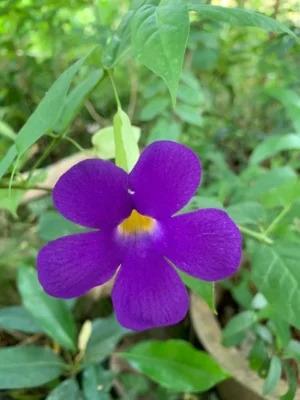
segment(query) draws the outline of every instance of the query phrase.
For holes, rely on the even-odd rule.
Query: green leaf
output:
[[[24,154],[35,142],[51,129],[53,128],[64,106],[68,91],[74,77],[85,62],[92,54],[95,51],[97,51],[98,46],[90,52],[87,56],[83,57],[77,61],[65,71],[61,75],[53,84],[34,112],[27,121],[18,134],[16,140],[17,151],[20,156]]]
[[[139,157],[139,150],[128,115],[122,110],[118,108],[118,111],[114,118],[114,133],[116,156],[116,165],[122,168],[127,172],[130,172],[136,163]]]
[[[5,122],[0,120],[0,135],[2,135],[14,141],[15,141],[16,137],[16,134],[10,126],[6,123]]]
[[[256,225],[262,222],[265,215],[264,207],[260,203],[254,202],[244,202],[229,206],[226,211],[231,218],[238,224],[252,224]]]
[[[84,363],[94,363],[103,361],[113,351],[120,340],[124,335],[131,332],[121,326],[116,319],[115,314],[107,318],[100,318],[93,320],[92,332],[87,345],[84,358]]]
[[[214,300],[214,283],[201,280],[193,277],[181,271],[177,270],[181,278],[185,284],[187,286],[199,295],[208,305],[212,311],[216,313],[216,310]]]
[[[64,381],[60,384],[47,396],[46,400],[79,400],[81,399],[80,392],[78,385],[73,379],[69,379]]]
[[[281,361],[279,357],[275,355],[274,355],[271,360],[271,361],[267,377],[263,387],[263,394],[266,395],[273,391],[278,383],[281,377],[282,368],[281,365]]]
[[[96,151],[97,156],[102,159],[107,160],[115,158],[115,150],[114,131],[114,127],[110,126],[101,129],[92,136],[92,143]],[[138,143],[141,133],[141,128],[134,126],[132,126],[132,129],[135,141]]]
[[[176,102],[176,95],[189,33],[189,18],[186,0],[165,0],[155,1],[148,2],[138,9],[132,20],[132,48],[136,57],[151,70],[163,79],[168,87],[171,95],[173,105],[175,106]]]
[[[84,369],[83,374],[83,380],[82,384],[85,397],[89,400],[109,400],[109,392],[116,374],[112,372],[104,370],[101,366],[97,365],[98,366],[90,366]]]
[[[122,357],[129,361],[132,366],[149,377],[156,382],[165,387],[178,392],[204,392],[230,376],[207,354],[197,350],[188,343],[181,340],[169,340],[164,342],[154,341],[144,341],[132,347],[125,353],[119,353]]]
[[[275,87],[269,87],[264,90],[265,93],[275,98],[282,103],[285,108],[286,112],[291,120],[297,133],[300,132],[300,97],[297,92],[292,90],[283,88]]]
[[[125,388],[126,394],[126,398],[123,400],[135,400],[140,397],[138,396],[145,395],[149,392],[149,380],[144,376],[140,374],[132,373],[123,373],[118,375],[118,379]]]
[[[178,99],[182,101],[185,104],[196,107],[201,105],[203,102],[203,94],[201,90],[201,89],[193,87],[185,86],[187,85],[180,84],[178,89],[178,93],[177,95]]]
[[[196,108],[187,104],[178,104],[176,107],[175,112],[183,121],[187,123],[195,126],[202,127],[203,125],[203,119],[201,115],[197,110]]]
[[[104,50],[103,59],[103,63],[106,69],[110,69],[114,67],[126,53],[130,50],[131,42],[131,26],[132,20],[138,8],[133,7],[124,17],[114,34],[111,40],[108,45]]]
[[[267,362],[268,362],[269,358],[268,352],[264,342],[260,337],[256,337],[248,357],[251,369],[255,370],[256,371],[260,371]]]
[[[168,140],[177,142],[180,136],[181,130],[181,129],[180,125],[176,122],[170,122],[170,120],[165,118],[159,118],[156,123],[150,131],[150,134],[148,138],[147,143],[148,145],[156,141],[161,140]]]
[[[189,6],[190,11],[195,11],[199,13],[201,17],[213,20],[213,21],[227,23],[234,25],[241,26],[246,26],[257,27],[263,29],[267,31],[279,33],[287,33],[292,36],[296,39],[299,40],[297,36],[288,28],[283,25],[277,21],[263,14],[258,13],[254,11],[241,8],[229,8],[218,6],[207,5],[199,4],[193,4]]]
[[[25,192],[24,190],[16,189],[10,189],[12,190],[6,189],[0,189],[0,209],[4,209],[8,211],[15,217],[17,217],[17,209],[22,198]]]
[[[39,219],[38,228],[38,233],[41,238],[47,241],[51,241],[64,236],[77,233],[84,232],[84,228],[71,222],[63,217],[62,215],[57,212],[53,211],[49,211],[44,213],[43,213]]]
[[[298,387],[297,377],[294,370],[289,364],[287,361],[283,361],[283,366],[286,373],[287,379],[288,380],[289,388],[288,392],[280,397],[280,400],[294,400],[296,399],[295,395]]]
[[[280,349],[287,346],[289,343],[291,339],[291,333],[289,324],[284,320],[276,315],[271,315],[271,323],[275,332],[276,336],[277,347]]]
[[[9,149],[4,158],[1,160],[0,165],[0,180],[13,162],[17,155],[17,149],[15,144],[13,144]]]
[[[269,192],[260,197],[266,209],[267,208],[284,207],[284,208],[289,207],[298,200],[300,199],[300,181],[295,179],[290,179],[282,184],[274,188]]]
[[[167,108],[169,104],[169,100],[170,99],[161,97],[162,98],[155,98],[148,102],[145,106],[141,111],[140,117],[141,121],[149,121],[153,119],[159,115],[163,114],[163,113]]]
[[[252,262],[252,277],[259,290],[266,298],[268,302],[275,312],[282,318],[300,330],[300,268],[299,270],[300,259],[299,244],[290,242],[283,242],[270,246],[257,244],[253,247]]]
[[[299,364],[300,362],[300,343],[297,341],[292,339],[285,350],[284,351],[284,355],[286,355],[290,358],[292,358],[298,362]]]
[[[55,132],[61,133],[65,131],[73,120],[78,112],[82,107],[85,101],[90,95],[91,93],[100,82],[103,77],[103,69],[97,69],[89,74],[89,76],[85,79],[70,93],[65,101],[63,108],[58,119],[55,124],[54,128],[53,128]]]
[[[12,306],[8,307],[0,309],[0,327],[6,329],[15,330],[28,333],[39,333],[43,331],[38,325],[29,312],[22,306]]]
[[[287,150],[300,150],[300,135],[296,134],[289,134],[281,136],[273,136],[266,139],[257,146],[252,154],[250,158],[250,164],[255,165],[260,163],[266,159],[277,154],[282,151]],[[300,107],[299,110],[300,113]]]
[[[0,349],[0,389],[14,389],[40,386],[55,379],[61,375],[67,367],[67,366],[57,354],[51,350],[47,348],[32,346],[25,347],[13,347]]]
[[[252,327],[256,320],[256,315],[254,311],[248,310],[250,311],[245,311],[238,314],[229,320],[229,321],[225,328],[223,329],[222,334],[222,340],[224,340],[231,336],[233,336],[237,334],[238,333],[246,331]]]
[[[71,350],[75,350],[75,326],[71,311],[68,308],[64,301],[47,295],[42,288],[38,280],[36,271],[32,268],[23,266],[19,268],[18,277],[18,288],[24,304],[28,311],[32,314],[34,318],[47,334],[53,338],[57,343],[66,348]]]
[[[262,175],[248,188],[247,193],[247,199],[257,199],[264,195],[268,192],[280,186],[285,183],[289,180],[296,180],[297,176],[295,172],[290,167],[286,166],[287,167],[281,167],[272,169],[268,171]]]

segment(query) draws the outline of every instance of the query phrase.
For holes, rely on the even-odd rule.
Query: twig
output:
[[[90,115],[99,125],[103,126],[107,126],[111,125],[110,122],[98,114],[91,102],[88,100],[86,100],[84,105]]]

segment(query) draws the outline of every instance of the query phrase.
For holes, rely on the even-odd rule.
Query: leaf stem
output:
[[[264,232],[266,235],[270,233],[274,230],[285,215],[290,211],[291,205],[289,205],[285,207],[271,223],[268,228]]]
[[[23,182],[17,183],[19,182],[13,182],[11,185],[11,189],[15,189],[27,191],[25,190],[40,190],[48,192],[52,192],[52,188],[43,186],[35,185],[28,185],[26,182],[22,183]],[[5,184],[5,183],[0,182],[0,189],[9,189],[9,183]]]
[[[111,70],[107,70],[108,75],[110,79],[114,94],[116,103],[119,110],[120,109],[123,107],[121,107],[121,103],[118,95],[116,87]]]
[[[266,234],[266,232],[264,233],[260,233],[249,229],[242,226],[238,226],[240,231],[244,234],[257,240],[263,243],[268,244],[273,244],[273,240],[269,238]]]

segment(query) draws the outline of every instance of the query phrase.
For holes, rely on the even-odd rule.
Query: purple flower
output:
[[[128,174],[122,169],[107,161],[92,159],[80,162],[63,175],[54,188],[53,197],[57,210],[70,221],[96,230],[62,237],[49,243],[40,250],[37,261],[39,280],[45,291],[52,296],[62,298],[74,298],[82,295],[94,287],[103,284],[113,277],[118,269],[112,292],[112,299],[118,320],[124,327],[134,330],[140,330],[177,323],[185,317],[188,309],[188,293],[174,266],[191,276],[208,281],[216,281],[227,277],[237,271],[241,257],[241,236],[237,227],[224,211],[216,209],[203,209],[176,216],[172,216],[186,205],[198,188],[201,176],[201,165],[195,153],[183,145],[168,141],[157,141],[144,150],[132,171]]]

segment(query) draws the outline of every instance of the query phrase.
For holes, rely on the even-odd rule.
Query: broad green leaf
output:
[[[288,392],[280,397],[280,400],[294,400],[296,399],[295,395],[298,387],[298,383],[296,374],[294,370],[291,366],[287,361],[283,361],[283,367],[285,371],[287,378],[289,386],[289,388]]]
[[[291,120],[297,133],[300,132],[300,97],[297,92],[292,90],[283,88],[275,87],[270,87],[265,89],[265,93],[275,98],[282,103],[285,108],[287,114]]]
[[[189,20],[188,9],[186,0],[165,0],[155,1],[149,1],[138,9],[132,20],[132,50],[136,57],[151,70],[163,79],[168,87],[171,95],[173,106],[176,102],[176,95],[189,33]]]
[[[102,159],[107,160],[115,158],[115,150],[114,131],[114,127],[110,126],[101,129],[93,135],[92,139],[92,143],[96,151],[97,156]],[[132,126],[132,129],[135,141],[138,143],[141,133],[141,128],[134,126]]]
[[[17,209],[22,198],[25,192],[24,190],[16,189],[10,189],[12,190],[6,189],[0,189],[0,209],[4,209],[8,211],[15,217],[17,217]]]
[[[191,208],[202,209],[210,208],[223,209],[223,205],[222,204],[216,197],[198,196],[194,196],[190,203],[191,207]]]
[[[9,149],[5,156],[0,162],[0,180],[13,162],[17,155],[17,149],[15,144],[13,144]]]
[[[131,42],[131,25],[133,17],[138,9],[133,8],[124,16],[122,21],[115,32],[109,44],[104,50],[103,59],[103,63],[105,68],[109,69],[113,68],[124,55],[130,50]]]
[[[148,145],[154,142],[159,140],[163,140],[178,141],[179,137],[180,137],[181,129],[180,124],[174,121],[172,122],[165,118],[159,118],[156,123],[150,131],[150,134],[148,138],[147,143]]]
[[[57,212],[53,211],[47,211],[40,216],[38,226],[38,233],[41,238],[47,241],[51,241],[64,236],[71,234],[83,232],[84,228],[71,222],[63,217],[62,215]]]
[[[0,120],[0,135],[2,135],[14,141],[15,141],[16,137],[16,134],[10,126],[6,123],[5,122]]]
[[[77,382],[76,382],[72,379],[67,379],[60,384],[47,396],[46,400],[79,400],[81,399],[80,392]]]
[[[0,349],[0,389],[14,389],[40,386],[55,379],[61,375],[67,367],[67,366],[57,354],[51,350],[47,348],[32,346],[25,347],[12,347]]]
[[[141,111],[140,118],[143,121],[149,121],[153,119],[159,115],[163,114],[165,110],[166,110],[169,104],[169,99],[167,98],[161,97],[159,98],[155,98],[148,102],[145,106]]]
[[[100,365],[92,365],[85,368],[83,372],[83,380],[82,384],[84,393],[86,399],[91,400],[109,400],[109,392],[116,374],[111,371],[107,371],[103,369]]]
[[[15,330],[28,333],[39,333],[43,331],[33,318],[29,312],[22,306],[12,306],[8,307],[0,309],[0,327],[6,329]]]
[[[84,358],[84,363],[94,363],[103,361],[113,351],[120,340],[124,335],[130,332],[121,326],[116,319],[114,314],[107,318],[99,318],[92,321],[93,323],[92,332],[87,345]]]
[[[273,391],[280,380],[282,371],[281,362],[280,358],[278,356],[274,355],[271,360],[271,361],[267,377],[263,387],[263,394],[266,395]]]
[[[260,203],[256,202],[245,202],[236,204],[227,207],[226,211],[231,218],[238,224],[257,224],[261,223],[264,218],[265,214],[264,208]]]
[[[75,324],[71,312],[64,301],[47,295],[42,288],[38,280],[36,271],[32,268],[23,266],[19,268],[18,279],[18,288],[22,298],[23,303],[27,309],[42,328],[50,336],[58,343],[64,347],[71,350],[75,350]]]
[[[259,290],[266,298],[268,302],[275,312],[281,317],[300,330],[300,271],[299,267],[300,259],[299,244],[290,242],[283,242],[270,246],[259,244],[255,245],[252,250],[252,277]]]
[[[258,164],[268,158],[277,154],[282,151],[287,150],[300,150],[300,134],[288,134],[281,136],[273,136],[266,139],[256,147],[250,158],[250,164],[254,165]],[[300,106],[299,111],[300,113]]]
[[[214,284],[213,282],[209,282],[198,279],[186,274],[183,272],[178,270],[178,272],[186,286],[187,286],[199,295],[208,305],[211,309],[212,311],[216,313],[216,310],[214,300]]]
[[[254,11],[241,8],[229,8],[218,6],[207,5],[199,4],[192,4],[189,6],[189,10],[198,12],[202,18],[206,18],[218,22],[228,23],[233,25],[242,26],[246,26],[257,27],[263,29],[267,31],[279,33],[287,33],[295,38],[299,40],[295,34],[288,28],[283,25],[277,21],[263,14],[258,13]]]
[[[254,311],[248,310],[250,311],[245,311],[238,314],[229,320],[228,324],[225,327],[222,332],[222,339],[224,340],[231,336],[233,336],[237,334],[238,333],[246,331],[252,327],[256,320],[256,315]]]
[[[183,121],[189,124],[201,127],[203,126],[203,119],[199,111],[194,107],[187,104],[178,104],[176,107],[175,112]]]
[[[114,141],[115,139],[116,164],[127,172],[130,172],[136,163],[139,157],[139,150],[133,131],[130,120],[128,116],[122,109],[118,109],[118,111],[114,118]]]
[[[103,77],[103,69],[97,69],[89,74],[89,76],[85,79],[70,93],[66,99],[62,110],[59,117],[54,126],[54,131],[60,133],[65,131],[83,105],[85,101],[91,93],[99,83]]]
[[[97,47],[86,56],[81,58],[60,75],[58,79],[53,84],[34,112],[30,117],[17,135],[16,143],[17,151],[20,156],[34,144],[37,140],[54,127],[57,120],[64,106],[67,95],[71,84],[74,77],[84,63],[91,55],[95,51],[97,51]]]
[[[144,341],[132,347],[126,352],[119,355],[125,358],[135,368],[146,375],[159,384],[174,391],[181,392],[204,392],[230,376],[222,369],[209,355],[192,347],[190,343],[180,340],[169,340],[164,342],[154,341]]]
[[[288,181],[294,180],[298,179],[296,173],[290,167],[286,166],[287,167],[281,167],[272,169],[268,171],[259,177],[247,190],[246,195],[248,199],[257,199],[264,195],[268,192],[282,185]]]

